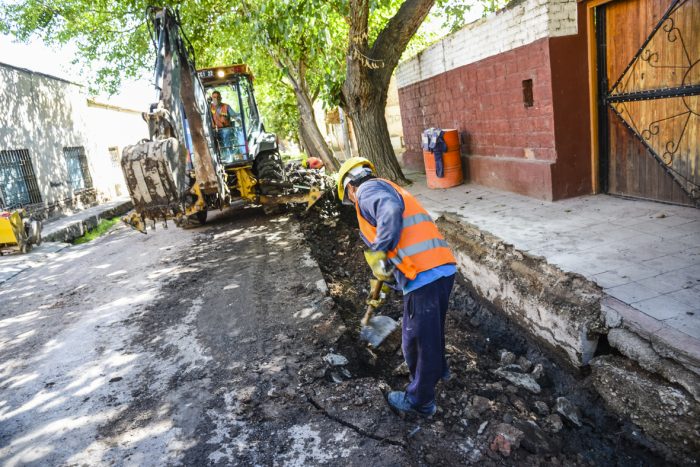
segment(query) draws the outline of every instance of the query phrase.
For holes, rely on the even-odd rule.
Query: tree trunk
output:
[[[361,108],[348,108],[347,113],[353,123],[359,155],[368,159],[373,162],[379,176],[403,184],[409,183],[404,175],[396,157],[391,141],[385,116],[386,93],[376,92],[381,95],[365,96],[362,100]]]
[[[299,144],[300,149],[302,153],[309,153],[308,145],[306,136],[305,131],[300,118],[297,123],[297,128]]]
[[[338,163],[319,129],[315,119],[315,114],[311,100],[305,91],[295,87],[294,90],[300,117],[300,124],[302,128],[302,134],[304,138],[304,142],[311,156],[319,157],[323,162],[327,172],[336,172],[339,167]]]
[[[379,175],[402,184],[409,182],[404,176],[394,153],[384,113],[386,105],[389,82],[401,56],[409,41],[426,17],[435,0],[404,0],[396,14],[391,18],[380,32],[371,47],[368,43],[368,31],[370,8],[370,0],[350,0],[348,47],[346,58],[346,78],[341,90],[340,101],[353,123],[360,156],[366,157],[374,163]]]

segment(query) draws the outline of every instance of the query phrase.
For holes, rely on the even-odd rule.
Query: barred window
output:
[[[9,210],[18,208],[24,206],[41,203],[41,196],[29,152],[26,148],[17,150],[0,150],[0,208]]]
[[[92,181],[88,167],[87,159],[84,147],[80,146],[81,147],[64,147],[63,151],[66,161],[68,172],[68,178],[69,184],[74,191],[79,191],[92,188]]]

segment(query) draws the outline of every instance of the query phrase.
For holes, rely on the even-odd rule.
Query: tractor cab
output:
[[[198,74],[204,88],[209,106],[209,116],[214,136],[210,142],[214,153],[218,153],[220,159],[224,166],[245,164],[253,161],[257,152],[256,143],[264,131],[258,111],[253,91],[253,76],[246,64],[238,64],[198,70]]]

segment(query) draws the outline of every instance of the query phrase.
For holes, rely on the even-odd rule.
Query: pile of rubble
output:
[[[332,297],[347,329],[333,347],[324,349],[316,360],[307,364],[300,374],[306,397],[327,416],[370,438],[409,450],[410,458],[433,465],[477,464],[482,465],[613,465],[664,465],[665,461],[651,451],[635,427],[606,411],[589,379],[552,360],[512,324],[480,302],[463,278],[457,278],[446,325],[447,355],[453,378],[438,385],[438,412],[431,420],[402,418],[391,411],[385,399],[387,391],[402,389],[408,384],[408,373],[399,345],[392,343],[379,351],[369,351],[358,339],[359,321],[368,292],[369,270],[362,257],[363,244],[359,238],[353,210],[322,203],[302,224],[304,235],[323,273]],[[403,312],[400,294],[392,294],[380,312],[398,319]]]
[[[291,161],[286,164],[284,168],[286,180],[293,185],[292,193],[298,193],[306,191],[312,187],[317,187],[322,191],[332,190],[335,184],[334,180],[330,177],[326,175],[324,169],[315,169],[305,168],[297,161]]]

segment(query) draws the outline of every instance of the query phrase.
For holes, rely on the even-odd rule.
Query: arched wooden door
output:
[[[596,25],[600,98],[600,177],[603,189],[608,193],[687,205],[698,206],[700,198],[700,0],[617,0],[596,8]]]

